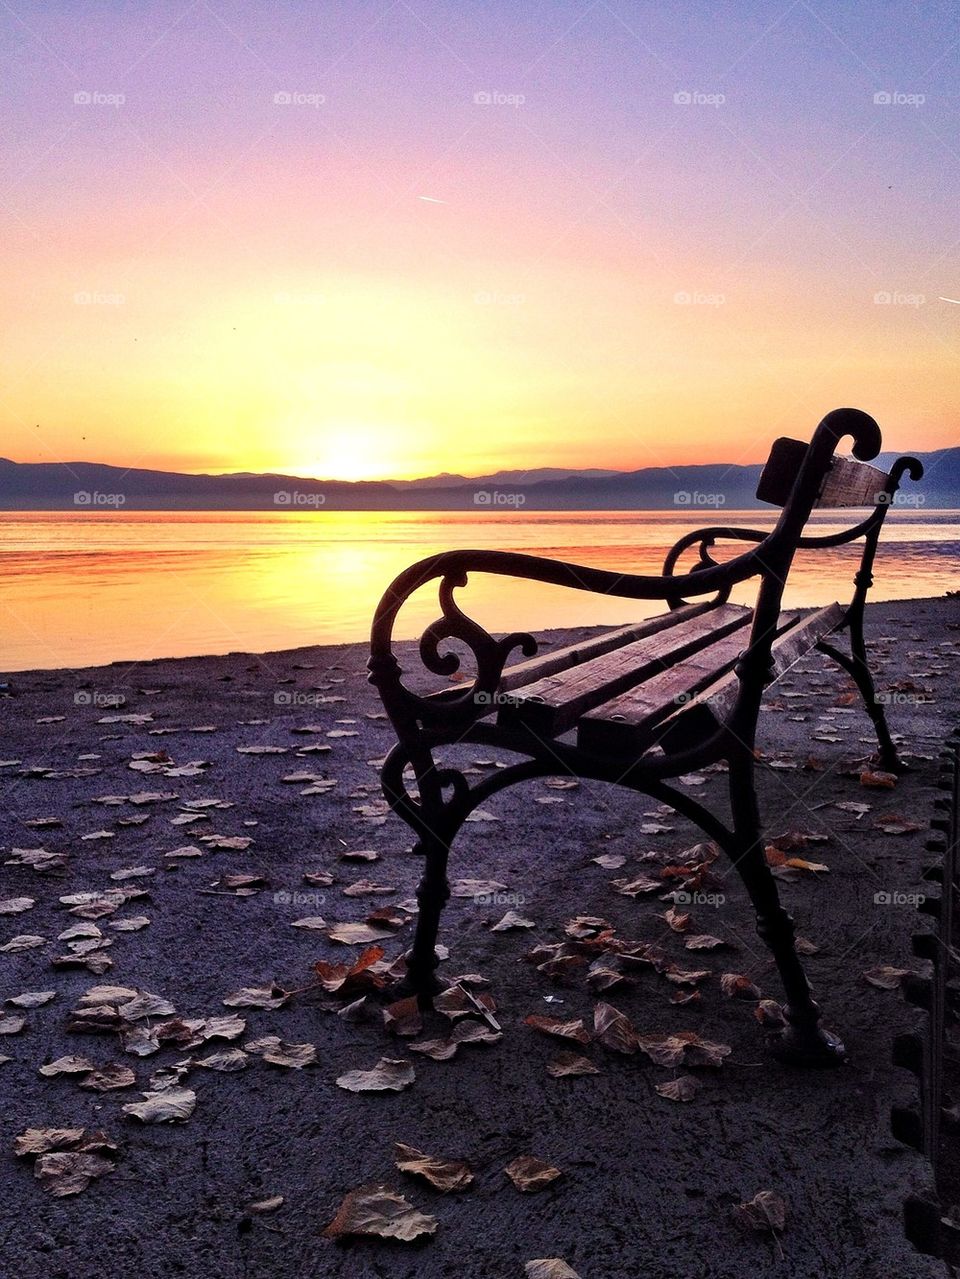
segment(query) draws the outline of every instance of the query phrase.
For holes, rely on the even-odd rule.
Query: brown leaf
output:
[[[902,978],[908,974],[910,970],[895,967],[887,965],[881,965],[865,971],[862,976],[872,985],[881,989],[891,990],[896,989],[900,986]]]
[[[723,948],[729,948],[729,943],[712,935],[706,934],[688,936],[685,940],[685,949],[690,950],[713,950]]]
[[[683,933],[687,931],[691,925],[692,920],[692,916],[690,912],[679,912],[674,906],[667,910],[663,916],[664,920],[672,930],[679,933]]]
[[[351,1092],[394,1091],[401,1091],[410,1086],[415,1080],[415,1073],[412,1063],[401,1059],[381,1058],[375,1067],[369,1070],[354,1070],[347,1072],[336,1079],[336,1085]]]
[[[563,1175],[560,1170],[531,1155],[521,1155],[514,1159],[504,1170],[517,1189],[522,1192],[533,1192],[545,1189],[554,1181]]]
[[[0,1035],[11,1035],[16,1034],[23,1030],[26,1023],[26,1018],[24,1014],[17,1013],[15,1014],[0,1015]]]
[[[574,1077],[600,1073],[599,1069],[589,1058],[570,1052],[558,1054],[558,1057],[548,1064],[546,1068],[549,1075],[555,1078]]]
[[[514,929],[524,929],[536,927],[535,922],[524,917],[513,911],[507,911],[497,924],[493,925],[490,930],[492,932],[502,932]]]
[[[532,1014],[524,1018],[524,1023],[543,1033],[565,1039],[570,1039],[582,1044],[588,1044],[592,1037],[581,1019],[562,1021],[544,1015]]]
[[[915,821],[896,813],[877,815],[873,822],[874,827],[883,833],[891,835],[904,835],[923,829],[923,823]]]
[[[335,1239],[352,1235],[384,1237],[409,1242],[422,1236],[435,1234],[438,1224],[435,1218],[421,1213],[406,1201],[404,1197],[380,1183],[360,1187],[348,1193],[342,1202],[335,1217],[323,1233],[325,1237]]]
[[[220,1072],[232,1073],[245,1069],[249,1063],[249,1055],[241,1049],[237,1048],[226,1049],[203,1058],[193,1060],[192,1065],[202,1068]]]
[[[743,974],[729,972],[721,975],[720,984],[722,994],[727,998],[737,998],[749,1000],[759,1000],[761,996],[761,991],[748,977]]]
[[[257,1214],[266,1214],[275,1211],[281,1207],[285,1201],[285,1197],[281,1195],[277,1195],[246,1204],[246,1211]]]
[[[674,1079],[655,1085],[655,1090],[660,1096],[675,1102],[687,1102],[691,1101],[701,1086],[699,1080],[689,1075],[681,1075]]]
[[[877,770],[865,769],[860,774],[860,782],[864,787],[890,789],[896,788],[898,778],[896,774]]]
[[[123,1113],[147,1124],[174,1121],[186,1121],[192,1114],[196,1105],[196,1094],[192,1090],[173,1087],[169,1087],[161,1091],[143,1094],[143,1101],[122,1106]]]
[[[771,999],[761,999],[754,1011],[754,1015],[762,1026],[770,1028],[781,1028],[787,1023],[781,1006],[775,1001]]]
[[[114,1170],[114,1162],[100,1154],[77,1151],[56,1151],[40,1155],[37,1159],[34,1167],[35,1177],[53,1197],[64,1197],[82,1192],[93,1180]]]
[[[293,1069],[299,1069],[316,1063],[317,1059],[316,1048],[312,1043],[296,1044],[280,1040],[275,1044],[267,1048],[261,1058],[266,1062],[281,1067]]]
[[[464,1189],[473,1181],[473,1175],[468,1165],[463,1161],[445,1160],[427,1155],[413,1147],[397,1142],[394,1147],[396,1167],[401,1171],[424,1178],[431,1185],[442,1192],[447,1193]]]
[[[102,1092],[115,1090],[133,1086],[136,1082],[135,1072],[127,1066],[114,1063],[110,1063],[92,1070],[78,1082],[81,1088]]]
[[[594,1032],[596,1039],[608,1049],[627,1055],[636,1053],[638,1046],[638,1036],[635,1028],[627,1017],[613,1006],[601,1001],[594,1008]]]
[[[39,1073],[46,1077],[55,1077],[61,1074],[84,1074],[95,1069],[94,1063],[84,1056],[67,1055],[39,1067]]]
[[[326,930],[329,940],[347,945],[357,945],[387,939],[393,935],[393,930],[383,927],[378,927],[363,923],[345,922],[332,925]]]
[[[222,1002],[226,1007],[246,1007],[276,1009],[285,1006],[291,995],[274,982],[271,986],[259,988],[243,988],[225,997]]]
[[[531,1260],[525,1263],[525,1273],[528,1279],[580,1279],[579,1275],[564,1261],[558,1258],[543,1258]]]
[[[423,1027],[422,1015],[416,995],[396,1001],[383,1009],[384,1026],[389,1032],[402,1037],[414,1036],[420,1033]]]
[[[784,1200],[775,1192],[768,1190],[761,1190],[751,1200],[738,1204],[734,1210],[737,1217],[747,1228],[760,1233],[768,1233],[776,1235],[785,1229],[787,1206]]]

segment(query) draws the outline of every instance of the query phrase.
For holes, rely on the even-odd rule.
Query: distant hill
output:
[[[347,482],[274,474],[200,475],[120,467],[95,463],[19,463],[0,458],[0,510],[185,510],[545,510],[688,509],[701,512],[764,506],[753,497],[761,467],[715,464],[642,469],[626,472],[596,470],[574,471],[546,468],[527,472],[512,470],[474,478],[445,474],[412,481]],[[960,447],[918,455],[925,466],[925,478],[918,487],[906,482],[904,492],[921,496],[923,509],[960,509]],[[896,454],[883,454],[877,464],[889,466]]]

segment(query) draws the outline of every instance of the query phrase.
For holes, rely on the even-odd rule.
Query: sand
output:
[[[871,755],[868,719],[845,697],[848,681],[815,656],[780,689],[761,718],[761,795],[769,831],[826,835],[799,855],[828,866],[779,885],[803,935],[818,949],[806,961],[829,1026],[844,1036],[851,1062],[833,1073],[797,1072],[770,1059],[751,1002],[721,996],[721,973],[744,973],[772,1000],[781,995],[737,879],[718,861],[712,903],[693,905],[693,932],[717,935],[729,948],[694,952],[665,923],[659,898],[617,894],[611,880],[640,873],[698,840],[698,833],[645,798],[593,783],[569,791],[531,782],[484,805],[493,819],[468,823],[456,846],[450,874],[504,884],[495,901],[453,898],[446,918],[444,975],[481,974],[496,1002],[501,1040],[461,1047],[453,1061],[432,1061],[383,1028],[384,995],[371,995],[355,1021],[336,1015],[330,995],[307,991],[277,1009],[237,1008],[247,1025],[240,1039],[133,1056],[114,1035],[68,1032],[67,1022],[83,991],[102,983],[148,991],[167,999],[182,1019],[224,1016],[223,998],[242,987],[308,987],[316,960],[344,962],[362,952],[294,921],[352,922],[411,899],[420,872],[407,827],[381,811],[377,764],[393,741],[356,645],[6,676],[0,775],[0,846],[64,854],[50,870],[4,864],[2,898],[35,900],[24,912],[0,916],[0,946],[19,934],[43,937],[43,945],[0,954],[3,996],[55,990],[56,998],[27,1011],[24,1030],[3,1037],[1,1271],[18,1279],[103,1276],[455,1276],[460,1279],[521,1276],[529,1259],[562,1257],[583,1279],[934,1276],[945,1268],[915,1251],[903,1233],[904,1198],[930,1192],[929,1165],[890,1134],[890,1105],[916,1103],[917,1079],[890,1062],[893,1036],[916,1025],[916,1009],[862,975],[881,965],[922,970],[911,950],[939,748],[960,717],[960,603],[922,601],[872,606],[868,620],[891,717],[915,770],[890,791],[861,786],[859,764]],[[651,970],[607,992],[590,991],[582,968],[556,981],[524,959],[533,946],[564,940],[564,925],[578,914],[607,918],[622,937],[659,943],[690,969],[711,969],[698,1002],[672,1005],[673,985]],[[721,1069],[679,1072],[593,1044],[582,1049],[525,1026],[529,1014],[591,1021],[598,999],[614,1004],[646,1035],[689,1030],[733,1048]],[[75,1197],[53,1198],[11,1148],[17,1133],[48,1126],[102,1128],[119,1143],[115,1169]],[[316,1063],[294,1070],[251,1056],[236,1074],[193,1067],[179,1085],[197,1094],[187,1122],[146,1125],[124,1114],[159,1068],[271,1036],[316,1047]],[[340,1244],[322,1236],[347,1192],[384,1182],[438,1222],[435,1234],[416,1244],[366,1239]],[[61,897],[120,887],[148,891],[93,923],[113,940],[104,974],[51,964],[71,950],[57,935],[80,922]],[[394,1142],[468,1163],[475,1177],[468,1189],[445,1196],[394,1167]],[[68,1053],[131,1067],[137,1085],[100,1093],[79,1087],[80,1075],[40,1076],[38,1067]],[[416,1082],[399,1092],[349,1093],[334,1081],[385,1056],[413,1062]],[[733,1208],[766,1188],[787,1201],[787,1226],[779,1240],[740,1228]],[[528,1153],[563,1171],[545,1191],[520,1194],[503,1169]],[[553,1079],[546,1066],[568,1048],[588,1056],[600,1073]],[[694,1073],[702,1086],[689,1104],[673,1103],[654,1090],[680,1073]],[[725,778],[713,772],[690,787],[720,805]],[[223,876],[262,876],[267,885],[237,897]],[[391,960],[410,943],[411,923],[380,943]],[[468,747],[445,755],[471,768],[489,752]],[[877,827],[892,813],[919,828],[895,835]],[[535,926],[491,931],[509,909]],[[431,1013],[421,1039],[449,1032],[448,1019]],[[362,896],[343,891],[365,879],[392,891]],[[161,753],[152,772],[130,768],[135,755]],[[248,1212],[250,1202],[284,1196],[274,1212]],[[251,840],[249,847],[216,848],[215,836]],[[150,922],[132,932],[110,926],[140,916]],[[596,864],[599,855],[625,859],[619,869]],[[377,860],[344,860],[357,850],[374,850]],[[237,753],[248,747],[280,747],[283,753]],[[231,807],[184,807],[207,798]],[[321,783],[282,781],[305,772]],[[169,857],[187,845],[203,855]],[[139,867],[153,874],[110,878]]]

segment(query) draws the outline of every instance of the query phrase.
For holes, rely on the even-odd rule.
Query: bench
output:
[[[775,959],[786,997],[783,1026],[770,1043],[780,1058],[802,1065],[828,1065],[844,1060],[843,1044],[820,1025],[820,1014],[795,947],[793,921],[782,906],[764,850],[755,785],[755,739],[763,691],[811,649],[824,653],[852,676],[876,731],[879,764],[889,772],[902,769],[868,665],[863,629],[864,607],[883,521],[905,473],[919,481],[923,470],[916,458],[900,457],[888,472],[867,463],[879,453],[882,438],[875,420],[857,409],[837,409],[822,420],[809,443],[777,439],[758,483],[757,498],[781,508],[773,531],[719,525],[691,531],[668,552],[661,575],[621,574],[518,553],[459,550],[435,554],[402,572],[383,596],[373,622],[369,672],[399,739],[382,766],[382,790],[392,809],[413,829],[424,863],[415,940],[407,959],[408,979],[425,1007],[438,991],[436,943],[442,909],[449,896],[447,864],[450,847],[465,818],[495,793],[516,782],[558,774],[616,783],[648,795],[696,823],[732,860],[756,911],[758,932]],[[626,599],[662,601],[662,614],[541,655],[528,633],[494,637],[461,610],[456,594],[471,573],[498,574]],[[796,551],[824,549],[858,541],[863,543],[851,601],[807,611],[781,610],[782,595]],[[472,679],[426,694],[409,688],[392,646],[398,611],[414,591],[436,579],[441,616],[425,629],[418,645],[421,662],[433,676],[456,676],[462,661],[452,642],[470,654]],[[468,741],[515,754],[519,760],[471,785],[462,771],[434,761],[435,749]],[[718,816],[670,781],[713,764],[727,765],[730,817]],[[804,531],[814,508],[869,508],[853,525],[833,534]],[[729,602],[735,586],[756,580],[753,607]],[[720,562],[710,553],[721,543],[748,543],[748,549]],[[853,438],[853,458],[837,456],[837,445],[846,435]],[[681,561],[693,554],[696,560],[681,572]]]

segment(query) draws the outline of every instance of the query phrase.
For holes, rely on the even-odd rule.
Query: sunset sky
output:
[[[956,406],[960,308],[938,297],[960,298],[960,27],[955,3],[628,3],[624,0],[368,0],[59,4],[13,0],[0,6],[4,132],[0,201],[4,253],[2,455],[21,461],[84,460],[188,470],[279,470],[346,479],[543,466],[630,468],[679,462],[761,460],[774,434],[808,432],[827,409],[853,403],[878,417],[888,445],[915,451],[960,443]]]

